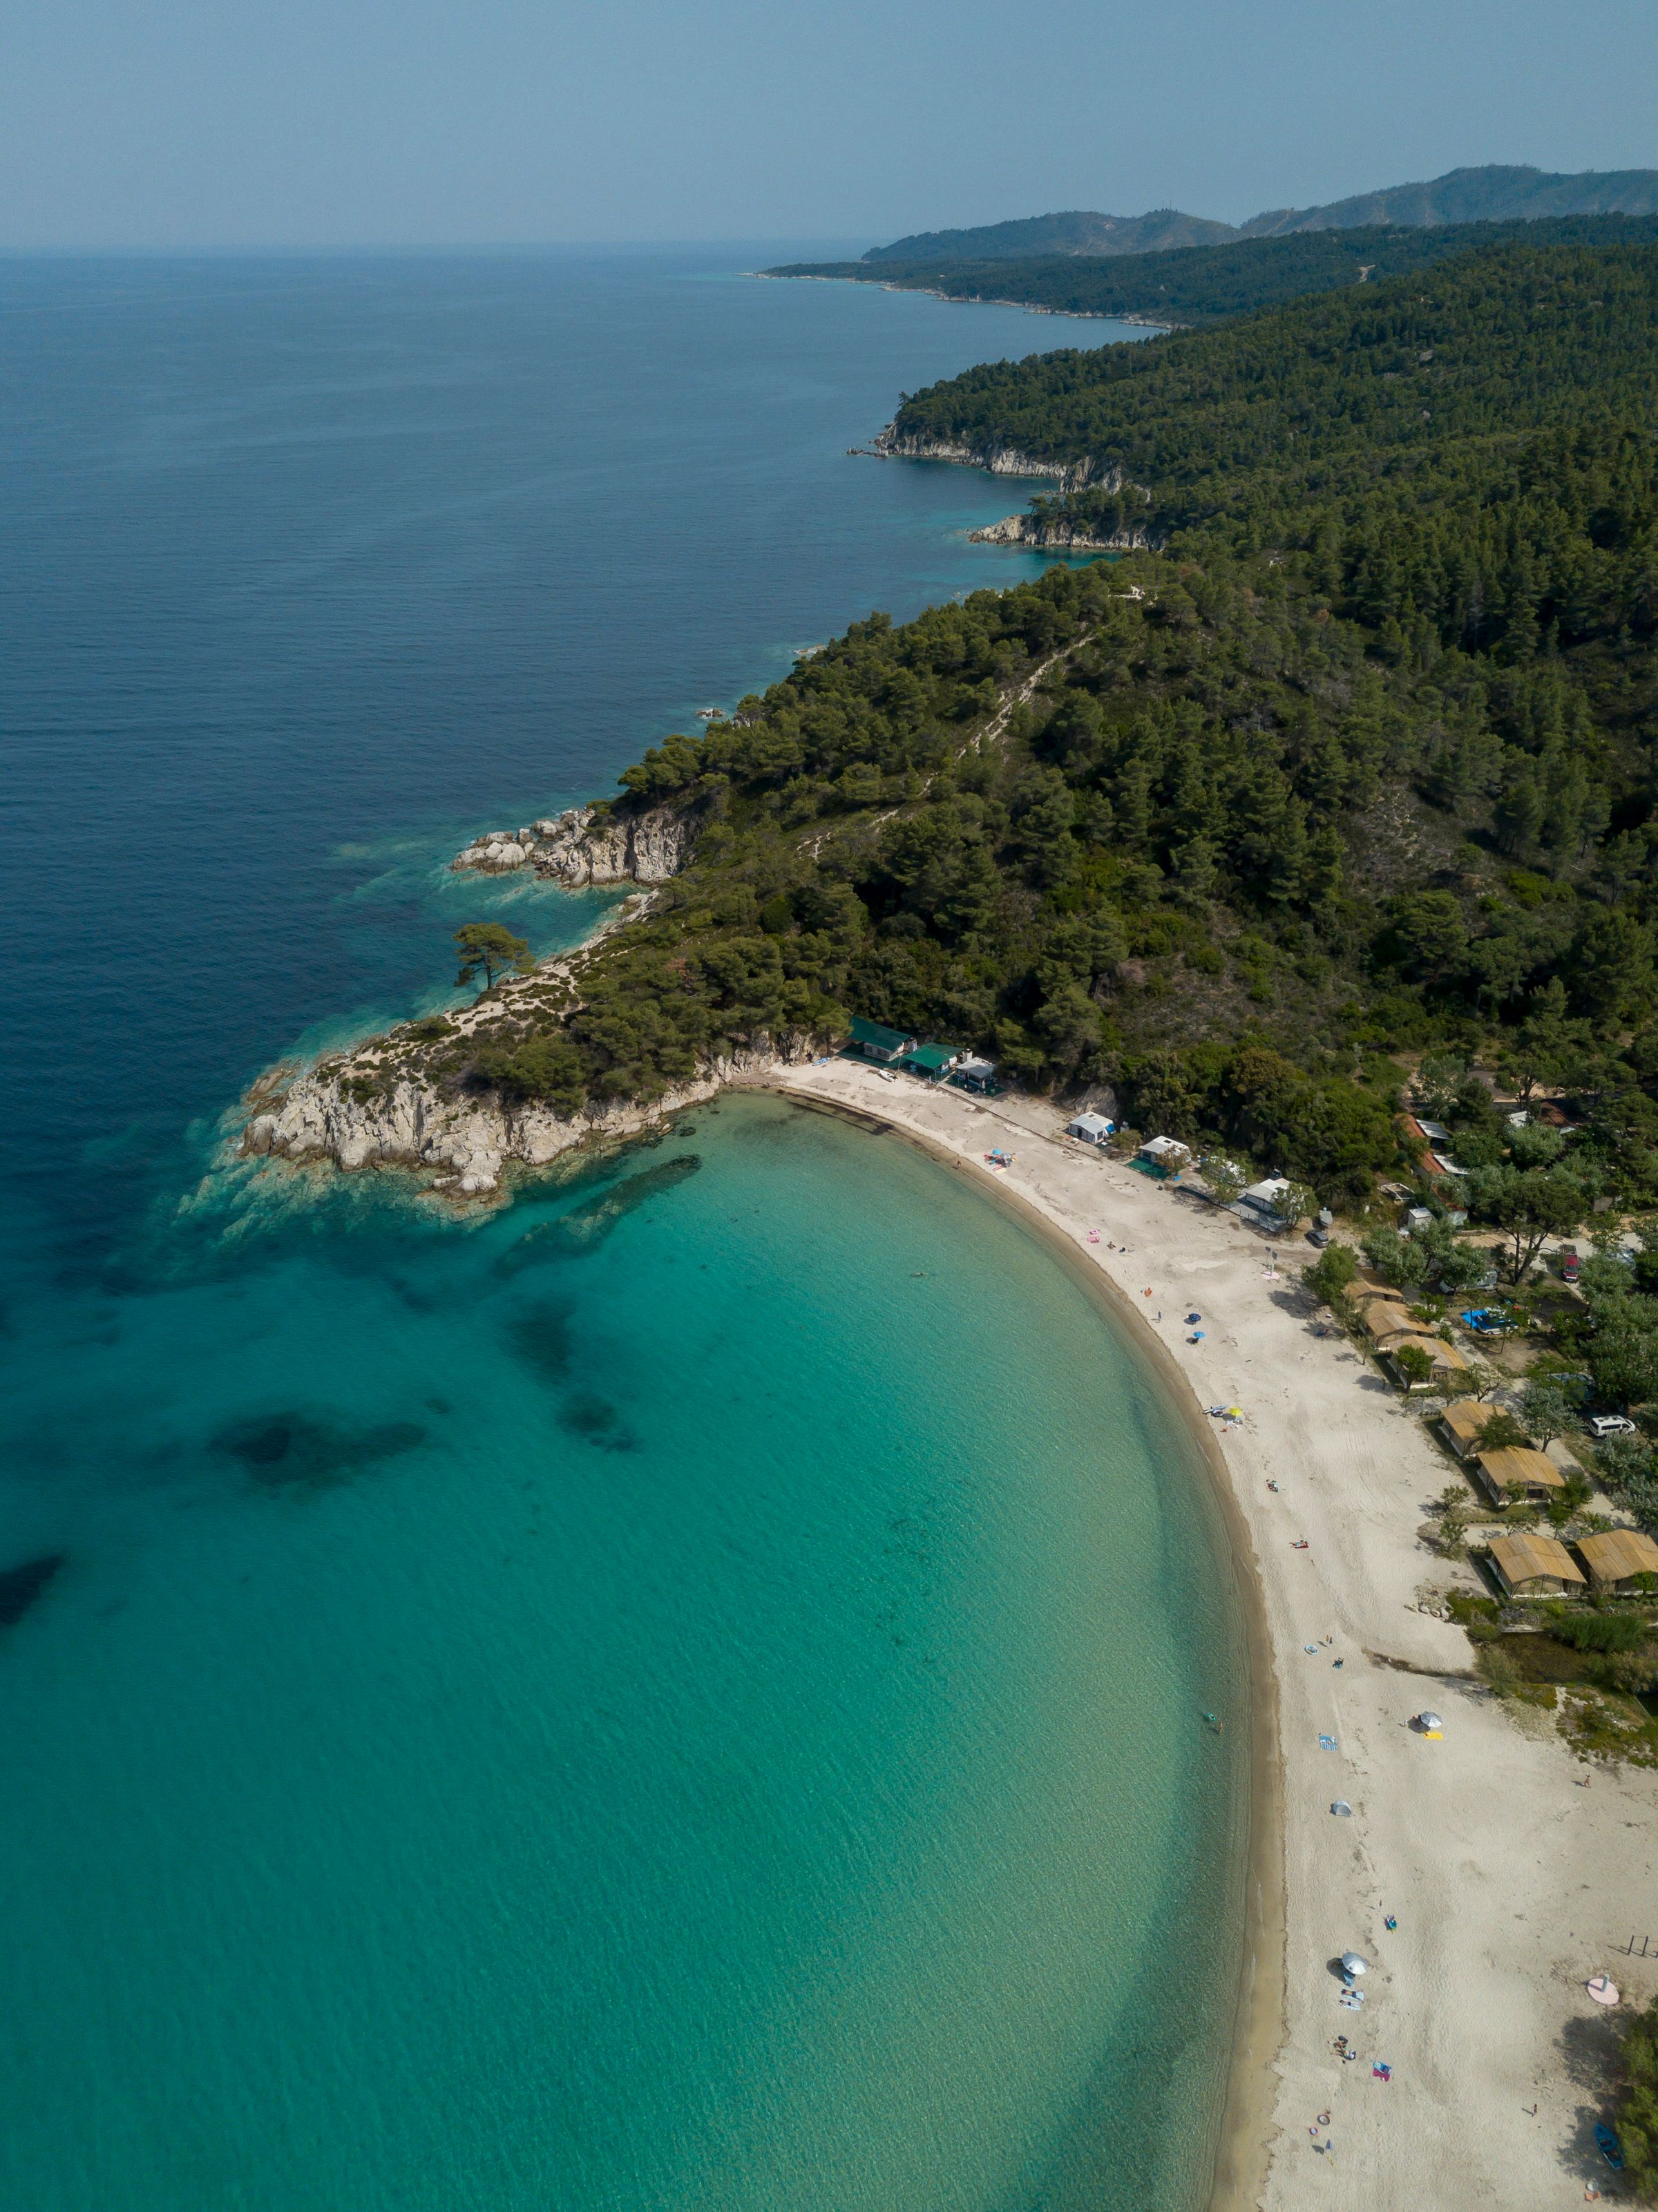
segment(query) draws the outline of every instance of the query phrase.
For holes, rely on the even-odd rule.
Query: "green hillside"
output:
[[[624,776],[617,807],[688,806],[704,824],[692,862],[647,915],[592,955],[574,992],[555,982],[476,1043],[437,1022],[395,1033],[377,1083],[417,1066],[432,1080],[556,1103],[658,1095],[711,1052],[786,1034],[834,1036],[853,1012],[988,1052],[1010,1078],[1042,1087],[1109,1080],[1138,1123],[1223,1138],[1343,1199],[1399,1168],[1388,1049],[1489,1049],[1533,1080],[1553,1073],[1581,1091],[1590,1121],[1572,1170],[1628,1202],[1658,1202],[1658,837],[1653,643],[1658,633],[1658,249],[1506,249],[1148,344],[987,368],[916,397],[901,419],[1115,461],[1165,548],[974,595],[900,627],[875,614],[701,738],[671,737]],[[1499,1170],[1506,1139],[1489,1131],[1468,1142]]]
[[[1068,313],[1145,319],[1194,327],[1316,292],[1373,281],[1496,244],[1574,245],[1658,242],[1658,218],[1612,215],[1499,224],[1476,222],[1427,228],[1382,228],[1314,231],[1182,250],[1127,254],[1108,259],[1065,252],[1026,259],[896,261],[785,264],[765,273],[777,276],[812,276],[875,283],[963,300],[993,299]]]

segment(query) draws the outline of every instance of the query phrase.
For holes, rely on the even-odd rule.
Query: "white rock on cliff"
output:
[[[818,1048],[815,1038],[793,1037],[778,1050],[749,1049],[714,1060],[698,1078],[651,1103],[619,1105],[568,1120],[541,1106],[510,1106],[495,1097],[448,1097],[417,1079],[400,1079],[387,1093],[348,1098],[341,1085],[350,1079],[350,1065],[325,1079],[313,1073],[299,1076],[273,1112],[261,1113],[247,1124],[240,1146],[243,1153],[275,1155],[299,1162],[330,1159],[343,1170],[356,1170],[380,1164],[440,1171],[442,1187],[470,1198],[495,1193],[507,1162],[542,1167],[582,1144],[635,1134],[681,1109],[706,1101],[732,1082],[760,1080],[771,1066],[808,1057]]]
[[[540,874],[572,889],[630,881],[650,885],[665,882],[683,867],[701,821],[695,810],[666,805],[596,822],[592,808],[584,806],[514,830],[487,833],[459,854],[451,866],[457,871],[504,872],[530,864]]]

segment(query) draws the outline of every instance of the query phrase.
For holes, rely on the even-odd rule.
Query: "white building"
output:
[[[1066,1133],[1086,1143],[1096,1146],[1103,1145],[1114,1132],[1114,1122],[1094,1113],[1084,1113],[1067,1123]]]

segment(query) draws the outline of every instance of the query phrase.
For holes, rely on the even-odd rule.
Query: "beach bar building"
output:
[[[1498,1583],[1508,1595],[1516,1598],[1556,1597],[1564,1594],[1582,1594],[1586,1580],[1563,1543],[1553,1538],[1526,1533],[1495,1536],[1491,1544],[1491,1563]]]
[[[1506,1504],[1511,1486],[1518,1486],[1526,1500],[1546,1501],[1564,1486],[1565,1478],[1561,1469],[1545,1453],[1521,1446],[1476,1453],[1473,1465],[1479,1484],[1495,1504]]]
[[[952,1046],[931,1043],[914,1045],[900,1063],[906,1071],[935,1082],[944,1081],[963,1058],[963,1049]]]
[[[891,1029],[861,1018],[853,1018],[851,1024],[851,1045],[865,1058],[883,1064],[890,1065],[902,1060],[914,1049],[916,1041],[906,1032]]]
[[[1583,1538],[1575,1547],[1594,1589],[1621,1595],[1643,1595],[1643,1577],[1658,1578],[1658,1541],[1642,1531],[1622,1528]]]
[[[1114,1132],[1114,1123],[1109,1120],[1094,1113],[1085,1113],[1077,1116],[1067,1124],[1066,1133],[1084,1142],[1096,1146],[1104,1145]]]

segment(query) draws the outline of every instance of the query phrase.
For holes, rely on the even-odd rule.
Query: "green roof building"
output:
[[[939,1044],[920,1044],[914,1047],[902,1062],[902,1066],[911,1072],[934,1080],[941,1080],[953,1070],[963,1057],[962,1048]]]
[[[915,1042],[908,1034],[859,1018],[853,1018],[851,1024],[851,1041],[853,1047],[872,1060],[888,1064],[902,1060],[914,1048]]]

